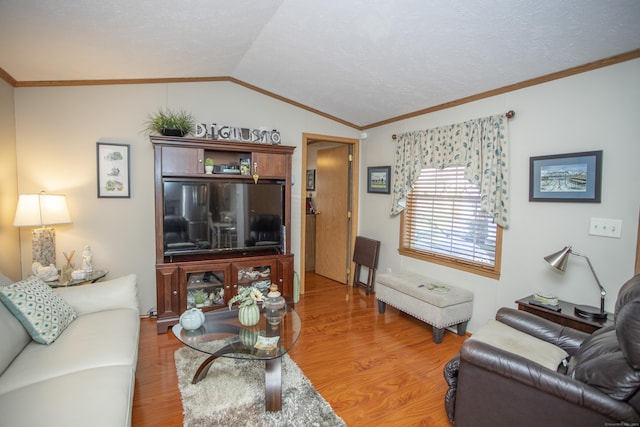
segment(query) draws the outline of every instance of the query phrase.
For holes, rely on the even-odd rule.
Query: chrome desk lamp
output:
[[[559,251],[544,257],[545,260],[553,267],[561,271],[565,271],[568,260],[570,254],[576,256],[585,258],[600,290],[600,308],[583,305],[576,305],[575,310],[575,314],[582,317],[601,320],[607,318],[607,314],[604,309],[606,291],[602,286],[588,257],[572,250],[571,246],[567,246]]]

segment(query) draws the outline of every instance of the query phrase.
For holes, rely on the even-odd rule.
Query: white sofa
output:
[[[63,426],[67,427],[80,426],[130,426],[139,340],[139,316],[136,278],[134,274],[115,279],[81,286],[55,289],[56,293],[74,309],[77,316],[50,345],[37,343],[4,303],[0,301],[0,427]],[[0,286],[10,284],[7,278],[0,274]]]

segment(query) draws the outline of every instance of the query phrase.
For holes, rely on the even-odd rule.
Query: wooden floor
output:
[[[295,308],[302,321],[302,334],[290,354],[320,393],[349,426],[449,426],[443,404],[446,385],[442,373],[443,366],[458,350],[464,338],[447,331],[441,345],[433,344],[431,327],[388,306],[385,315],[378,314],[375,295],[366,296],[363,289],[354,289],[308,272],[306,278],[306,291]],[[155,320],[143,319],[141,327],[140,346],[133,409],[133,426],[183,426],[182,407],[178,389],[173,354],[181,345],[171,333],[157,335]]]

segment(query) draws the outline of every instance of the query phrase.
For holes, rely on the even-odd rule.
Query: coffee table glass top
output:
[[[267,360],[281,357],[289,351],[298,339],[301,327],[301,323],[298,315],[291,307],[285,306],[285,311],[281,317],[281,322],[275,326],[268,323],[262,310],[258,324],[253,326],[242,326],[238,319],[238,308],[223,308],[205,313],[205,324],[196,330],[186,330],[179,324],[172,326],[172,331],[179,340],[186,345],[201,352],[228,358],[262,360]]]

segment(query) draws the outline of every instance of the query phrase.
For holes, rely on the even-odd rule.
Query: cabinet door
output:
[[[287,156],[282,154],[264,153],[252,153],[252,175],[257,173],[260,177],[269,178],[286,178],[287,164]]]
[[[258,289],[265,295],[269,292],[269,288],[272,282],[277,284],[277,268],[276,259],[271,260],[261,260],[234,262],[232,265],[233,292],[235,296],[240,289],[247,287],[253,287]]]
[[[183,310],[195,307],[203,309],[213,309],[223,307],[230,297],[226,295],[230,285],[230,263],[216,263],[214,264],[188,266],[184,266],[180,268],[181,289],[183,293],[183,299],[185,303]]]
[[[204,173],[204,165],[203,161],[204,155],[204,149],[184,147],[162,146],[162,175],[191,175]]]
[[[278,267],[278,286],[281,293],[287,300],[292,300],[294,295],[293,283],[294,275],[293,263],[294,263],[293,255],[287,255],[279,258],[277,263]]]
[[[157,314],[159,320],[179,316],[182,311],[182,307],[180,295],[179,270],[177,266],[172,266],[164,267],[165,266],[156,268],[157,303]]]

